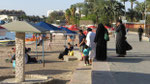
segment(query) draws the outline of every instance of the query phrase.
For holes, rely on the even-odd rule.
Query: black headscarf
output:
[[[97,25],[99,26],[98,27],[96,31],[96,34],[94,42],[100,44],[104,39],[104,35],[106,30],[103,24],[101,23]]]

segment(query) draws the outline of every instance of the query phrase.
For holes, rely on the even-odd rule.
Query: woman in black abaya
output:
[[[105,61],[107,58],[107,42],[104,38],[105,33],[109,34],[108,33],[108,32],[106,28],[105,28],[103,24],[99,24],[97,29],[95,38],[94,42],[96,43],[96,59],[100,61]]]

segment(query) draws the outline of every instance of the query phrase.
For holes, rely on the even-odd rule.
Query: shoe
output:
[[[87,64],[84,64],[84,66],[87,66]]]

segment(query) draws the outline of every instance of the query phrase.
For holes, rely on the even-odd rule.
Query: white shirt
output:
[[[86,37],[86,42],[87,40],[86,45],[92,48],[93,47],[95,47],[95,42],[94,41],[96,34],[93,32],[88,32],[87,36]]]

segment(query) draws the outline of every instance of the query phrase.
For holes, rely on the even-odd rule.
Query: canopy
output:
[[[71,26],[67,29],[74,31],[78,31],[79,30],[76,25],[73,25]]]
[[[38,26],[32,23],[30,23],[26,21],[13,21],[13,22],[6,24],[5,24],[1,26],[5,28],[9,31],[16,32],[24,32],[37,33],[46,33],[48,30],[44,28]]]
[[[77,33],[66,28],[62,27],[59,28],[67,32],[65,33],[67,34],[77,34]]]
[[[45,28],[45,29],[50,31],[53,32],[51,31],[55,32],[53,31],[57,32],[61,32],[59,31],[63,32],[61,29],[52,25],[42,21],[43,22],[40,22],[34,25],[39,26]]]

